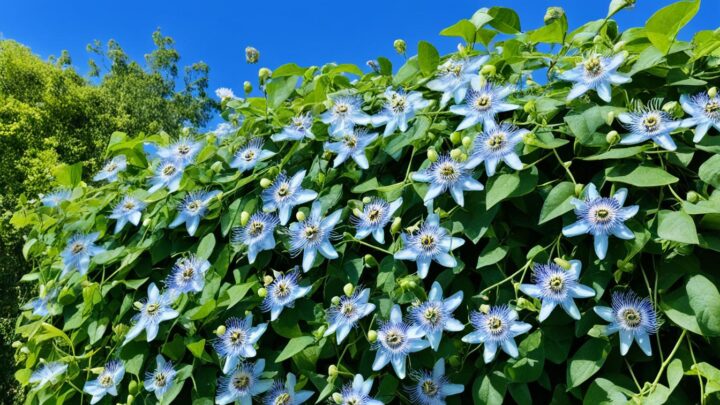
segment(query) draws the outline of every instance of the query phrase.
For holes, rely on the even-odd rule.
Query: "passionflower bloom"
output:
[[[247,223],[244,227],[236,228],[233,231],[232,242],[236,244],[241,243],[247,246],[248,250],[248,260],[250,264],[254,263],[258,254],[262,251],[275,249],[276,243],[274,236],[274,231],[279,223],[277,216],[270,214],[261,212],[257,212],[250,217]]]
[[[452,106],[450,108],[451,112],[465,117],[455,130],[459,131],[473,126],[482,122],[484,128],[494,125],[495,116],[499,113],[517,109],[520,106],[505,102],[505,100],[515,89],[511,86],[497,86],[490,83],[482,83],[479,76],[475,76],[471,81],[471,86],[468,90],[465,97],[465,104]]]
[[[502,350],[513,358],[517,357],[519,353],[514,338],[519,335],[526,333],[531,329],[531,325],[527,323],[519,321],[517,312],[506,305],[491,307],[487,313],[476,311],[472,312],[470,316],[470,321],[475,330],[462,338],[463,342],[474,344],[484,344],[484,349],[483,358],[485,363],[491,362],[495,357],[499,346]]]
[[[641,143],[650,140],[659,146],[669,151],[673,151],[678,148],[669,133],[681,126],[682,121],[673,121],[670,115],[660,109],[659,100],[653,100],[648,107],[639,109],[630,113],[622,113],[618,116],[618,120],[622,122],[630,133],[621,139],[620,143],[624,145],[632,145]]]
[[[611,299],[611,307],[598,306],[594,308],[595,313],[609,323],[604,330],[604,334],[609,335],[619,332],[620,350],[622,356],[626,355],[634,340],[647,356],[652,356],[652,350],[649,335],[656,333],[659,328],[659,324],[656,312],[649,298],[640,298],[632,291],[613,292]]]
[[[347,133],[351,133],[356,125],[365,125],[369,124],[371,120],[370,116],[362,111],[362,97],[358,95],[340,95],[342,96],[331,97],[332,105],[329,110],[322,114],[320,118],[323,123],[329,124],[329,134],[335,136],[341,136]]]
[[[382,199],[377,197],[372,199],[369,203],[364,205],[363,210],[361,215],[351,217],[351,221],[356,228],[356,233],[355,238],[362,240],[371,234],[376,241],[381,244],[385,244],[384,233],[384,228],[391,220],[393,215],[402,205],[403,200],[401,197],[391,203],[389,203]]]
[[[202,218],[205,214],[209,205],[216,196],[221,192],[217,190],[211,191],[195,191],[188,194],[178,206],[179,213],[172,223],[169,224],[169,228],[175,228],[184,223],[190,236],[194,236]]]
[[[313,121],[313,117],[308,113],[306,114],[302,114],[292,118],[290,124],[283,129],[280,133],[272,135],[271,138],[274,142],[285,141],[300,141],[306,138],[312,139],[316,138],[311,131]]]
[[[230,167],[238,169],[241,173],[252,169],[256,166],[258,162],[268,159],[276,154],[273,152],[262,149],[263,145],[263,141],[259,138],[255,138],[236,151],[234,160],[230,163]]]
[[[319,201],[315,201],[312,205],[310,216],[304,221],[292,223],[289,227],[290,235],[290,251],[293,256],[298,256],[302,251],[303,255],[302,267],[304,272],[309,271],[312,267],[318,252],[323,256],[329,260],[338,258],[338,254],[329,239],[333,236],[333,230],[340,219],[342,213],[342,209],[337,210],[323,218],[321,211],[321,205]]]
[[[442,155],[426,169],[422,171],[414,173],[411,178],[415,181],[429,183],[429,187],[423,201],[427,203],[433,200],[442,193],[449,190],[452,197],[458,205],[464,206],[464,191],[480,191],[485,188],[480,182],[471,177],[471,173],[476,161],[470,161],[470,165],[466,162],[460,162],[452,158],[448,155]]]
[[[197,293],[203,290],[205,283],[205,274],[211,265],[209,261],[203,258],[193,255],[178,259],[175,264],[166,282],[169,291],[172,296],[176,296],[183,293]]]
[[[257,353],[254,346],[267,329],[267,323],[261,323],[254,327],[252,325],[253,316],[250,312],[244,319],[233,317],[228,319],[225,324],[226,328],[224,333],[214,341],[213,345],[220,358],[224,358],[223,373],[227,374],[236,368],[243,358],[248,358],[255,357]]]
[[[89,268],[90,262],[92,257],[105,251],[104,248],[94,245],[100,234],[97,232],[86,234],[78,233],[72,236],[68,242],[66,248],[62,251],[61,256],[63,260],[63,268],[61,276],[63,276],[76,269],[81,275],[85,275]]]
[[[134,324],[127,333],[123,342],[123,346],[135,338],[144,330],[146,333],[146,338],[147,342],[154,340],[158,333],[160,323],[177,317],[179,313],[171,307],[172,303],[172,297],[166,293],[161,293],[153,282],[148,287],[148,294],[147,299],[141,301],[140,312],[133,317]]]
[[[45,294],[33,299],[21,308],[23,309],[30,310],[31,308],[33,315],[44,317],[50,314],[50,306],[58,295],[58,291],[55,287],[46,292]]]
[[[44,206],[51,207],[58,207],[61,202],[70,200],[72,196],[72,191],[68,189],[58,189],[42,197],[41,201]]]
[[[627,83],[631,81],[630,77],[617,72],[618,67],[625,61],[625,54],[621,53],[611,57],[605,57],[597,55],[592,55],[572,69],[559,74],[559,77],[564,80],[573,82],[573,86],[567,97],[568,102],[584,94],[590,90],[595,90],[600,98],[606,102],[611,102],[611,85],[617,85]]]
[[[412,308],[410,315],[414,326],[418,326],[425,335],[430,344],[431,348],[436,352],[439,348],[443,331],[448,331],[456,332],[464,330],[464,325],[453,317],[453,311],[462,303],[463,297],[463,292],[459,291],[446,299],[442,297],[442,288],[438,282],[433,282],[427,301],[419,305]]]
[[[123,379],[125,372],[124,364],[119,360],[112,360],[106,364],[96,380],[86,382],[82,390],[92,396],[90,403],[93,404],[99,402],[105,395],[118,396],[117,386]]]
[[[144,385],[145,389],[150,392],[153,392],[159,401],[163,396],[174,384],[174,380],[177,373],[171,361],[165,361],[162,355],[156,355],[156,369],[152,372],[146,372],[145,376]]]
[[[475,167],[484,161],[487,175],[494,176],[498,164],[503,161],[514,170],[522,170],[523,164],[515,150],[517,145],[522,142],[523,138],[529,131],[521,128],[517,128],[510,124],[506,123],[495,124],[492,120],[484,126],[483,131],[474,140],[472,154],[465,163],[466,167]]]
[[[445,107],[450,99],[454,99],[455,104],[459,104],[466,96],[468,86],[472,78],[476,76],[481,67],[490,57],[485,55],[472,58],[452,58],[448,59],[438,67],[438,74],[436,78],[428,82],[426,86],[433,91],[443,92],[440,102],[440,107]]]
[[[189,137],[183,136],[165,147],[156,147],[153,151],[153,144],[149,147],[145,144],[146,148],[145,149],[150,156],[152,158],[156,156],[164,160],[170,160],[176,162],[184,167],[192,163],[202,148],[202,142],[193,140]]]
[[[327,318],[329,325],[328,329],[323,334],[327,337],[336,332],[337,344],[339,344],[344,340],[360,319],[372,313],[376,308],[374,304],[368,302],[371,289],[365,288],[360,293],[358,288],[349,296],[344,296],[340,298],[340,302],[336,305],[334,305],[327,310]]]
[[[372,367],[372,371],[379,371],[390,362],[396,374],[400,379],[404,379],[406,375],[406,358],[410,353],[423,350],[430,346],[430,343],[422,338],[424,334],[418,326],[412,326],[403,322],[401,310],[398,305],[394,305],[391,312],[389,321],[382,323],[378,331],[377,340],[374,344],[374,348],[377,352]]]
[[[283,172],[277,177],[270,187],[264,190],[261,195],[263,202],[263,210],[269,212],[278,211],[278,215],[280,220],[280,224],[284,225],[288,222],[293,207],[306,203],[315,199],[318,195],[315,191],[303,189],[301,184],[306,174],[306,170],[301,170],[289,179]]]
[[[361,374],[355,374],[352,384],[346,384],[341,390],[340,394],[342,398],[340,405],[383,405],[383,403],[369,396],[373,383],[373,378],[365,380]]]
[[[587,187],[584,200],[572,198],[571,203],[575,208],[575,212],[578,218],[576,222],[563,228],[562,232],[565,237],[572,237],[587,233],[594,235],[594,247],[596,255],[601,260],[605,258],[607,252],[609,235],[613,235],[621,239],[629,240],[634,238],[634,234],[623,222],[637,214],[639,209],[638,205],[623,207],[627,194],[627,189],[621,188],[611,197],[600,197],[594,184],[590,183]]]
[[[449,236],[444,228],[440,227],[439,218],[438,214],[430,214],[418,231],[410,234],[402,233],[403,249],[394,254],[395,260],[411,260],[416,261],[418,268],[418,276],[423,279],[427,276],[432,260],[443,266],[451,268],[457,266],[457,261],[449,252],[463,245],[466,242],[461,238]]]
[[[275,321],[285,307],[293,307],[296,300],[306,295],[311,290],[311,286],[300,286],[298,283],[300,279],[296,268],[286,274],[275,272],[275,279],[267,288],[267,294],[262,303],[262,311],[271,313],[271,321]]]
[[[68,365],[60,362],[50,362],[43,365],[34,371],[29,378],[28,382],[32,384],[36,384],[33,390],[37,390],[41,389],[47,385],[53,385],[57,383],[63,374],[67,371]]]
[[[711,97],[705,92],[693,96],[681,95],[679,100],[684,111],[692,116],[682,121],[681,127],[695,127],[694,133],[693,142],[697,143],[701,141],[711,126],[720,132],[720,99],[716,96]]]
[[[534,298],[541,300],[541,308],[538,321],[543,322],[559,304],[570,317],[580,321],[581,315],[574,301],[577,298],[589,298],[595,296],[595,290],[578,282],[582,265],[579,260],[569,260],[570,268],[566,269],[554,263],[546,264],[535,264],[533,271],[533,284],[521,284],[519,288],[524,293]]]
[[[168,160],[166,160],[159,163],[156,167],[154,176],[151,178],[150,183],[151,187],[148,191],[149,195],[159,190],[164,187],[167,187],[168,191],[171,192],[177,191],[180,185],[184,170],[183,166],[175,162]]]
[[[211,132],[216,136],[216,138],[218,143],[222,143],[226,139],[232,135],[237,131],[237,128],[233,125],[227,122],[223,122],[218,124],[215,130]]]
[[[229,88],[223,87],[222,87],[215,90],[215,95],[223,101],[237,98],[234,94],[233,90]]]
[[[385,90],[384,96],[387,100],[383,109],[378,115],[372,117],[372,123],[375,128],[384,125],[386,126],[382,136],[386,137],[392,134],[398,129],[402,132],[406,131],[408,127],[408,121],[415,117],[416,112],[430,106],[430,101],[423,98],[421,92],[413,92],[407,93],[402,90],[394,91],[391,86]]]
[[[117,221],[115,225],[114,232],[116,234],[120,232],[125,226],[129,222],[135,226],[139,224],[143,210],[146,208],[146,204],[136,198],[129,196],[125,196],[113,209],[112,213],[109,216],[110,219],[116,219]]]
[[[424,370],[413,374],[412,376],[417,382],[411,386],[406,388],[409,394],[411,403],[421,405],[445,405],[445,397],[458,394],[464,392],[464,386],[459,384],[451,384],[445,374],[445,363],[442,357],[434,365],[432,372]]]
[[[97,173],[93,178],[94,181],[98,181],[105,180],[108,182],[113,182],[117,180],[119,173],[126,170],[127,164],[125,155],[119,155],[114,157],[104,165],[100,172]]]
[[[221,377],[219,381],[217,394],[215,403],[219,405],[231,404],[239,401],[241,405],[252,405],[252,398],[267,391],[271,388],[273,381],[268,379],[261,379],[262,374],[265,366],[265,359],[260,359],[255,363],[240,363],[236,369],[232,370],[231,374]]]
[[[263,404],[268,405],[299,405],[304,403],[313,395],[312,391],[303,390],[295,392],[296,376],[292,373],[288,373],[284,384],[280,381],[276,381],[270,390],[263,399]]]
[[[367,133],[367,130],[356,128],[337,137],[338,141],[334,142],[325,142],[324,149],[337,155],[334,160],[333,167],[337,167],[343,163],[349,158],[353,159],[361,169],[369,169],[369,163],[365,153],[366,147],[378,137],[378,133]]]

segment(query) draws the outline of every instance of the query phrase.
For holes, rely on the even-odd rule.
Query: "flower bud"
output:
[[[333,401],[337,404],[342,404],[344,400],[344,399],[341,393],[335,392],[337,393],[333,393],[332,396]]]
[[[260,68],[258,72],[258,76],[261,82],[265,82],[268,78],[270,78],[272,74],[271,70],[265,67],[261,68]]]
[[[362,201],[365,204],[370,204],[368,203],[372,202],[372,198],[368,196],[367,196],[363,198]]]
[[[427,157],[429,161],[433,162],[437,161],[439,157],[437,153],[434,149],[428,149],[427,152]]]
[[[214,332],[217,336],[221,336],[225,334],[226,332],[226,326],[224,325],[219,325]]]
[[[102,373],[104,371],[104,367],[95,367],[90,369],[91,373],[98,375]]]
[[[466,136],[462,138],[462,145],[466,148],[470,148],[470,147],[472,144],[472,138],[468,136]]]
[[[448,358],[448,362],[451,366],[456,368],[460,366],[461,363],[460,360],[459,356],[455,355],[453,355]]]
[[[402,39],[397,39],[393,42],[393,46],[395,50],[398,54],[403,55],[406,53],[406,42]]]
[[[686,200],[691,203],[696,203],[699,199],[699,195],[697,192],[693,191],[689,191],[686,195]]]
[[[707,93],[710,98],[715,98],[717,95],[717,87],[714,87],[714,86],[710,88]]]
[[[128,385],[128,392],[132,395],[137,394],[138,390],[138,384],[136,380],[131,380]]]
[[[536,145],[537,143],[537,138],[534,132],[528,132],[523,135],[523,142],[527,145]]]
[[[461,141],[461,134],[458,132],[453,132],[450,137],[451,142],[456,145],[457,143],[458,145]]]
[[[671,101],[666,103],[662,106],[662,110],[668,113],[672,114],[673,111],[677,108],[678,104],[678,102],[676,101]]]
[[[353,284],[351,283],[347,283],[343,288],[343,292],[344,292],[346,296],[350,297],[353,293],[355,288]]]
[[[536,104],[535,100],[530,100],[526,102],[523,107],[524,112],[528,113],[529,114],[535,112],[536,108]]]
[[[218,161],[215,161],[211,166],[211,170],[216,174],[221,172],[223,168],[222,162]]]
[[[30,353],[30,351],[28,347],[24,346],[20,349],[20,351],[21,353],[26,354],[26,355]]]
[[[248,81],[244,81],[243,85],[243,89],[246,95],[252,92],[253,88],[252,84]]]
[[[391,225],[391,233],[393,234],[397,234],[401,229],[402,224],[402,220],[401,217],[397,216],[399,217],[395,217]]]
[[[566,270],[570,269],[571,267],[571,265],[567,260],[557,257],[552,260],[557,264],[557,265]]]
[[[612,124],[614,121],[615,117],[615,113],[614,111],[610,111],[606,116],[606,120],[605,120],[607,125],[612,125]]]
[[[484,304],[480,306],[479,310],[480,312],[485,314],[489,313],[490,309],[490,306],[486,304]]]
[[[306,216],[304,212],[300,211],[298,211],[295,216],[297,220],[297,221],[302,222],[306,220]]]
[[[461,55],[465,55],[467,49],[464,44],[460,43],[458,43],[457,46],[457,50]]]
[[[548,7],[544,16],[544,24],[547,25],[558,19],[562,18],[565,14],[564,9],[561,7],[557,7],[553,6],[555,7]]]
[[[13,343],[12,341],[11,347],[16,349],[21,347],[22,346],[22,342],[18,341],[14,341]]]
[[[618,41],[613,47],[613,52],[616,53],[620,52],[624,47],[626,43],[625,41]]]
[[[634,271],[635,267],[635,266],[633,263],[629,262],[623,266],[623,271],[630,273]]]
[[[496,71],[496,67],[494,65],[488,64],[490,65],[484,65],[481,70],[480,73],[483,75],[487,76],[491,76],[495,75]]]
[[[341,301],[341,298],[338,296],[333,296],[331,300],[331,303],[334,305],[339,305]]]
[[[368,267],[377,267],[378,263],[376,259],[370,254],[366,254],[363,259],[364,259],[364,264]]]
[[[250,213],[246,211],[242,211],[240,215],[240,222],[241,226],[246,226],[250,218]]]
[[[567,162],[563,162],[563,166],[567,169],[569,169],[571,167],[572,163],[572,161],[565,161]]]
[[[133,305],[135,309],[136,308],[138,310],[142,309],[143,305],[141,302],[137,301],[135,301]]]
[[[368,333],[367,338],[370,343],[374,343],[377,339],[377,332],[374,330],[369,330]]]
[[[259,60],[259,51],[255,48],[251,46],[249,46],[245,48],[246,62],[250,64],[254,64],[258,62]]]
[[[526,84],[526,86],[531,87],[538,85],[531,77],[528,77],[525,82]]]
[[[263,298],[267,296],[267,292],[266,288],[260,288],[257,293],[259,297]]]
[[[135,397],[131,394],[130,393],[127,397],[126,405],[132,405],[132,404],[134,401]]]
[[[579,183],[575,185],[575,189],[574,192],[577,197],[581,196],[584,186],[582,186],[584,185]]]
[[[270,285],[274,280],[274,278],[273,277],[269,275],[265,275],[263,278],[263,285],[266,286]]]
[[[619,142],[620,141],[620,137],[617,131],[613,130],[606,135],[606,142],[611,145],[613,145]]]
[[[597,44],[601,43],[603,39],[602,38],[600,35],[596,35],[593,39],[593,43]]]
[[[462,153],[462,151],[458,149],[452,149],[450,155],[453,160],[459,161]]]
[[[359,218],[363,216],[363,211],[362,211],[358,208],[354,208],[352,211],[354,216]]]
[[[463,152],[460,156],[459,161],[463,162],[467,160],[468,159],[468,155],[467,154]]]
[[[273,182],[269,179],[265,178],[262,178],[260,181],[260,186],[263,188],[267,188],[271,186]]]
[[[336,377],[338,374],[338,370],[337,366],[333,364],[328,367],[328,375],[332,377]]]
[[[142,226],[146,227],[150,225],[151,221],[151,218],[145,218],[142,223]]]

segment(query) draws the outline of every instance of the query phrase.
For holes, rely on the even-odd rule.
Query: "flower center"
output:
[[[612,211],[606,207],[599,207],[594,212],[594,218],[596,222],[602,224],[606,224],[612,221],[614,216]]]
[[[127,211],[133,210],[135,207],[135,203],[131,201],[126,201],[124,205],[123,204],[123,208]]]
[[[488,331],[493,335],[500,335],[504,329],[504,325],[502,319],[496,316],[491,316],[487,319],[486,323]]]
[[[403,333],[398,330],[390,330],[386,335],[385,341],[388,347],[392,349],[396,349],[400,347],[405,341],[405,337]]]
[[[367,216],[368,220],[373,223],[378,222],[382,215],[382,210],[381,210],[377,208],[373,208],[368,212]]]
[[[184,144],[178,146],[177,150],[180,155],[185,155],[189,154],[191,149],[190,149],[189,145],[184,145]]]
[[[108,172],[113,172],[118,168],[117,164],[113,163],[108,163],[106,166],[105,170]]]
[[[285,298],[289,296],[291,292],[291,287],[287,282],[283,281],[282,281],[280,282],[279,282],[274,290],[274,295],[278,298]]]
[[[490,150],[495,151],[500,150],[504,146],[506,139],[506,134],[503,132],[498,132],[489,137],[487,141],[487,145]]]
[[[83,244],[79,243],[74,243],[71,249],[71,250],[73,254],[77,254],[85,250],[85,246]]]
[[[646,131],[649,132],[654,132],[658,130],[660,126],[660,117],[656,115],[648,115],[643,119],[642,124]]]
[[[193,278],[195,271],[193,267],[188,267],[184,269],[182,273],[182,276],[185,281],[187,281]]]
[[[318,226],[314,225],[309,225],[304,228],[304,237],[308,240],[310,241],[314,241],[318,239],[320,234],[320,229]]]
[[[234,376],[234,377],[232,381],[233,387],[238,390],[242,391],[247,389],[249,386],[251,381],[250,376],[245,373],[241,373]]]
[[[441,318],[441,314],[440,310],[436,307],[429,307],[424,311],[423,316],[423,317],[427,323],[434,326],[438,324]]]
[[[156,386],[160,387],[164,387],[166,384],[166,377],[164,373],[156,373],[154,377],[154,382]]]
[[[484,110],[488,109],[491,105],[491,100],[492,102],[491,96],[487,94],[484,94],[478,97],[477,97],[475,101],[475,105],[478,110]]]
[[[148,304],[146,308],[146,313],[149,315],[155,315],[158,311],[160,307],[159,305],[155,303],[150,303],[152,304]]]
[[[274,403],[274,405],[289,405],[291,402],[291,398],[288,392],[283,392],[275,398]]]
[[[394,94],[391,99],[391,107],[393,111],[397,113],[401,113],[404,112],[407,106],[407,102],[405,97],[395,94]]]
[[[294,119],[293,121],[293,125],[297,128],[296,129],[300,130],[304,129],[304,124],[302,120],[300,119]]]
[[[600,58],[596,56],[590,58],[584,62],[584,67],[585,71],[589,76],[596,77],[602,73],[602,64]]]
[[[342,115],[346,114],[349,110],[349,106],[346,104],[342,103],[336,105],[335,110],[337,114]]]
[[[165,176],[169,176],[174,174],[176,172],[176,168],[175,167],[171,165],[168,165],[163,168],[162,172]]]
[[[428,379],[424,381],[423,381],[421,385],[422,392],[431,397],[433,397],[438,393],[439,389],[438,385],[432,380]]]
[[[99,381],[101,386],[105,387],[109,387],[113,385],[113,380],[112,376],[108,374],[103,374],[105,375],[100,376]]]
[[[187,206],[188,211],[195,212],[199,210],[202,206],[202,201],[200,200],[192,200]]]
[[[421,247],[426,250],[430,250],[434,249],[436,242],[436,240],[434,236],[429,234],[424,234],[419,237]]]
[[[452,163],[447,162],[441,165],[438,170],[439,173],[442,178],[447,181],[451,181],[456,180],[459,175],[458,171]]]
[[[707,116],[708,116],[713,119],[719,119],[720,117],[720,104],[719,102],[715,100],[710,100],[705,106],[704,110]]]
[[[251,150],[247,150],[243,155],[244,160],[249,162],[253,160],[255,157],[255,151]]]
[[[235,330],[231,332],[229,336],[230,342],[234,345],[242,344],[244,342],[245,338],[245,334],[243,331],[239,330]]]
[[[347,148],[352,149],[356,147],[357,145],[357,137],[353,135],[346,135],[343,137],[343,141]]]
[[[628,308],[623,310],[621,315],[624,322],[628,327],[634,328],[640,325],[641,321],[641,317],[640,313],[636,310],[632,308]]]
[[[285,183],[283,183],[278,187],[277,192],[277,196],[281,198],[287,197],[289,194],[290,189],[289,184]]]
[[[353,397],[346,399],[345,404],[348,405],[362,405],[363,403],[363,401],[361,399],[354,396]]]
[[[548,282],[548,288],[552,291],[556,293],[558,293],[562,291],[564,287],[565,283],[565,282],[564,278],[560,275],[555,275],[551,276]]]
[[[448,72],[457,77],[460,77],[462,72],[462,65],[460,64],[455,63],[448,67]]]
[[[259,221],[253,221],[250,225],[250,232],[251,236],[256,237],[260,235],[264,230],[264,226],[263,222]]]
[[[346,302],[341,305],[341,307],[340,311],[344,316],[348,317],[352,315],[353,314],[355,310],[355,306],[351,303],[350,302]]]

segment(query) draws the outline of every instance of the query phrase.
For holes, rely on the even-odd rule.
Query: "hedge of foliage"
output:
[[[562,9],[549,8],[543,27],[523,32],[516,13],[503,7],[484,8],[440,33],[465,39],[457,53],[443,56],[427,41],[395,72],[386,57],[369,62],[370,73],[348,64],[304,68],[292,63],[259,74],[264,98],[236,99],[229,90],[221,91],[226,129],[200,137],[113,134],[106,151],[108,162],[89,185],[81,181],[81,166],[65,166],[56,172],[58,189],[14,214],[14,223],[29,230],[23,251],[35,269],[23,279],[38,285],[38,297],[29,303],[17,330],[18,380],[31,387],[28,400],[44,403],[81,402],[167,403],[175,400],[199,404],[262,401],[273,404],[331,401],[344,404],[478,402],[603,402],[694,403],[718,400],[720,309],[716,264],[719,257],[720,179],[720,100],[714,87],[720,76],[720,38],[716,32],[698,32],[690,42],[675,40],[678,30],[698,11],[699,1],[677,3],[656,12],[644,26],[621,32],[611,17],[629,2],[613,0],[607,17],[569,32]],[[405,43],[396,40],[397,51],[405,53]]]

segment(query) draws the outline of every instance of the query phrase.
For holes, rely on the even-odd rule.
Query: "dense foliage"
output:
[[[443,56],[427,41],[395,72],[386,57],[371,61],[369,74],[350,64],[305,68],[291,63],[260,74],[264,98],[239,99],[223,90],[223,115],[233,128],[199,137],[113,134],[105,152],[108,162],[89,185],[81,180],[80,166],[66,166],[55,173],[58,192],[15,213],[12,222],[28,231],[23,251],[35,269],[23,278],[37,285],[38,298],[30,302],[18,328],[18,380],[33,387],[27,399],[44,403],[82,402],[167,403],[176,399],[197,404],[251,402],[251,397],[275,404],[332,401],[339,403],[458,403],[465,398],[480,403],[531,403],[717,402],[719,385],[720,281],[714,271],[720,250],[717,221],[720,215],[719,103],[715,87],[720,76],[720,36],[714,32],[698,32],[690,43],[674,39],[680,29],[697,11],[700,2],[680,2],[659,11],[644,26],[620,32],[611,16],[629,4],[613,0],[606,19],[590,22],[571,32],[561,9],[551,7],[541,28],[522,32],[516,12],[502,7],[483,9],[440,33],[465,39],[457,53]],[[407,45],[396,40],[395,49],[404,54]]]

